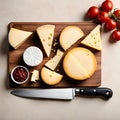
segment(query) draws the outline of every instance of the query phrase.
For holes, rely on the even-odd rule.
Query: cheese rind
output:
[[[60,39],[59,40],[61,47],[65,50],[66,50],[76,42],[78,41],[76,40],[79,40],[82,36],[83,38],[84,34],[82,30],[78,27],[76,26],[68,26],[66,27],[62,30],[62,31],[60,35]]]
[[[51,70],[47,68],[43,67],[41,70],[41,77],[44,82],[49,85],[54,85],[59,83],[62,79],[63,75],[62,75]]]
[[[32,66],[33,67],[38,65],[42,62],[43,58],[43,54],[41,50],[37,47],[33,46],[30,47],[29,47],[24,51],[23,55],[23,59],[25,63],[29,66]]]
[[[96,59],[93,53],[89,50],[85,48],[79,47],[75,48],[74,48],[68,52],[63,61],[63,68],[66,74],[71,78],[77,80],[84,80],[91,77],[94,73],[96,69],[97,63]]]
[[[100,30],[101,26],[99,25],[97,25],[86,37],[82,42],[81,40],[81,43],[87,46],[95,49],[101,51],[102,50],[101,39]]]
[[[40,80],[39,71],[38,70],[34,70],[32,73],[31,80],[29,81],[36,82],[36,80]]]
[[[46,53],[48,57],[49,57],[51,50],[53,42],[54,33],[55,27],[55,25],[44,25],[39,27],[38,26],[37,30],[36,30],[41,42]]]
[[[57,66],[61,59],[63,55],[63,52],[62,51],[58,49],[56,55],[45,64],[45,66],[46,66],[52,70],[54,70]]]
[[[9,32],[9,35],[8,36],[10,45],[15,49],[16,49],[26,41],[27,39],[33,32],[31,32],[20,30],[15,28],[11,28]]]

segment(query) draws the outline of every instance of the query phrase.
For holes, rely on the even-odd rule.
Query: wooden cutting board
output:
[[[10,75],[11,70],[17,65],[23,65],[29,69],[30,74],[35,69],[40,71],[41,69],[44,65],[50,58],[46,58],[48,57],[46,56],[41,43],[40,42],[39,38],[36,32],[36,28],[42,25],[51,24],[55,25],[55,29],[54,40],[59,40],[59,36],[64,27],[71,25],[74,25],[80,27],[84,32],[86,36],[92,29],[94,29],[97,24],[89,22],[13,22],[9,24],[9,30],[11,27],[16,28],[22,30],[30,31],[34,32],[33,35],[28,38],[26,42],[22,44],[19,48],[15,50],[9,45],[9,86],[13,88],[51,88],[60,88],[65,87],[63,88],[74,87],[97,87],[101,85],[101,53],[100,51],[96,51],[92,49],[88,48],[88,49],[92,51],[96,57],[97,61],[97,69],[94,75],[90,78],[86,80],[82,81],[77,81],[73,80],[66,76],[61,66],[62,66],[62,59],[60,63],[60,64],[56,69],[55,71],[59,72],[59,73],[64,75],[63,79],[59,84],[51,86],[45,84],[41,79],[38,81],[34,82],[30,82],[30,80],[27,82],[21,85],[18,85],[12,82]],[[42,63],[36,67],[30,67],[26,65],[23,61],[22,56],[25,49],[30,46],[36,46],[40,48],[42,50],[44,55],[44,59]],[[71,49],[78,46],[87,47],[80,44],[80,42],[84,37],[81,39],[70,48]],[[62,50],[62,49],[59,45],[53,49],[55,49],[56,50],[58,48]],[[50,57],[52,57],[56,54],[53,52],[52,51]],[[67,53],[66,51],[64,55]]]

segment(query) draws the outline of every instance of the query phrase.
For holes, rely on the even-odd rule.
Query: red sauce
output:
[[[21,67],[17,67],[14,71],[13,74],[13,78],[18,82],[22,82],[26,80],[28,76],[28,73],[25,68]]]

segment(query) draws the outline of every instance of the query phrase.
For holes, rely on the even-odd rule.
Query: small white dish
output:
[[[29,72],[27,68],[23,66],[17,66],[13,68],[11,72],[11,78],[14,83],[18,84],[22,84],[26,82],[28,80],[29,76]]]

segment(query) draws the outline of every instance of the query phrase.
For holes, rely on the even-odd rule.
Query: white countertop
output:
[[[27,99],[13,96],[10,93],[11,90],[7,88],[8,78],[7,66],[8,64],[7,56],[8,52],[7,29],[9,23],[12,22],[22,21],[31,22],[44,22],[48,21],[53,22],[76,22],[85,21],[84,16],[88,8],[93,5],[100,5],[103,0],[0,0],[0,120],[57,120],[119,120],[120,118],[119,105],[120,107],[120,80],[119,76],[120,74],[120,42],[114,43],[110,43],[109,40],[110,32],[106,33],[103,33],[103,37],[102,42],[103,46],[102,57],[102,86],[111,88],[114,93],[112,98],[107,101],[99,98],[95,98],[77,97],[73,100],[69,102],[62,101],[42,100]],[[120,8],[120,4],[119,0],[113,0],[115,8]]]

